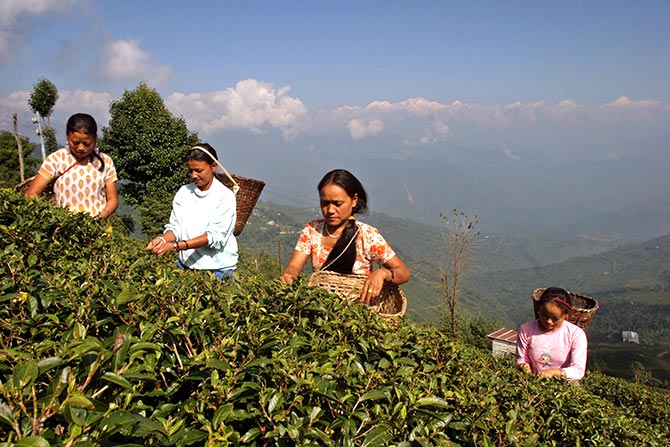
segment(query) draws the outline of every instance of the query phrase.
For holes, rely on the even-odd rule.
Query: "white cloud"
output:
[[[367,124],[364,120],[358,119],[350,120],[347,126],[351,136],[355,140],[359,140],[365,138],[369,136],[373,136],[380,135],[384,129],[384,125],[382,121],[377,119],[373,119],[367,122]]]
[[[57,112],[60,119],[64,122],[74,113],[89,113],[94,117],[100,128],[107,123],[110,117],[109,112],[110,103],[115,99],[108,93],[77,89],[73,91],[65,91],[59,92],[59,98],[54,111]]]
[[[645,100],[633,101],[629,98],[625,96],[622,96],[611,102],[604,104],[602,108],[608,108],[612,109],[616,108],[620,109],[624,108],[633,109],[639,109],[660,108],[661,105],[659,101],[655,100]]]
[[[59,141],[63,142],[63,137],[67,120],[72,114],[81,112],[91,114],[96,120],[100,129],[109,121],[109,105],[114,98],[108,93],[77,89],[73,91],[61,90],[51,117],[51,126],[55,128]],[[28,91],[17,91],[0,100],[0,127],[7,130],[12,128],[12,114],[17,112],[19,124],[20,134],[29,135],[31,139],[35,139],[34,132],[27,129],[34,127],[31,121],[33,114],[28,104],[29,99],[32,92]]]
[[[503,151],[507,157],[513,160],[519,161],[523,159],[518,155],[513,152],[511,148],[507,145],[503,145],[502,147]]]
[[[29,26],[26,20],[33,16],[55,13],[65,13],[73,6],[87,3],[87,0],[2,0],[0,3],[0,26],[5,29],[0,30],[0,61],[6,60],[10,56],[21,33],[26,34],[24,28]]]
[[[442,111],[446,109],[446,106],[437,102],[433,101],[426,100],[425,98],[418,97],[416,98],[411,98],[403,101],[397,104],[402,108],[410,112],[419,115],[427,115]]]
[[[0,4],[0,23],[4,26],[16,26],[21,16],[38,15],[54,12],[62,13],[68,11],[70,6],[87,3],[85,0],[3,0]]]
[[[254,79],[246,79],[238,82],[234,88],[204,94],[200,93],[187,94],[173,93],[166,99],[166,104],[172,112],[185,118],[190,128],[197,129],[209,134],[219,131],[233,129],[246,129],[256,133],[262,133],[269,127],[280,130],[285,139],[292,139],[299,135],[308,111],[300,99],[287,95],[291,88],[287,86],[277,90],[271,83],[261,82]]]
[[[160,86],[171,76],[171,69],[166,65],[160,66],[154,65],[151,55],[141,49],[136,41],[130,40],[118,40],[107,43],[103,49],[103,54],[107,60],[104,66],[104,76],[112,81],[122,81],[126,80],[137,81],[144,81],[151,85]]]

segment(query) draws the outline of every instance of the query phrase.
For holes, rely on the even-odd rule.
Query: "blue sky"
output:
[[[21,133],[33,134],[27,100],[34,84],[43,76],[55,83],[61,93],[52,121],[59,133],[71,112],[91,112],[103,126],[108,120],[108,105],[143,80],[158,91],[174,114],[185,118],[190,128],[215,145],[244,139],[310,147],[327,140],[330,144],[393,147],[393,156],[412,156],[426,149],[452,144],[494,148],[514,159],[523,159],[525,151],[540,150],[573,157],[623,159],[641,151],[668,150],[670,114],[670,1],[243,1],[170,1],[1,0],[0,11],[0,128],[10,130],[12,113],[19,113]]]

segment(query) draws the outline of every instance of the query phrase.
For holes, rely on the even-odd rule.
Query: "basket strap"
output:
[[[221,168],[224,173],[233,184],[232,190],[236,196],[240,188],[239,185],[225,168],[207,149],[201,146],[195,146],[190,149],[198,149],[202,151],[208,155],[214,162],[214,164]]]

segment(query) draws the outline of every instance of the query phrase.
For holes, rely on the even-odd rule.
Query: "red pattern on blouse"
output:
[[[372,261],[382,265],[391,260],[396,254],[377,229],[367,224],[357,221],[359,233],[356,239],[356,258],[351,273],[356,274],[371,275],[372,271]],[[301,232],[295,250],[311,256],[312,270],[317,271],[321,269],[332,249],[324,246],[322,242],[325,220],[321,219],[308,222]]]

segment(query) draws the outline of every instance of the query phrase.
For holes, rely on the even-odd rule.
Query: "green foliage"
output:
[[[157,191],[144,197],[137,206],[137,210],[141,213],[139,220],[142,225],[142,233],[148,235],[163,234],[164,225],[168,222],[171,210],[174,192],[164,191]]]
[[[668,445],[668,395],[591,372],[579,385],[527,376],[517,371],[511,358],[495,358],[487,352],[450,340],[434,326],[401,321],[391,325],[373,314],[364,305],[346,303],[299,280],[290,286],[265,278],[248,258],[241,263],[236,282],[228,286],[204,272],[176,270],[173,259],[156,257],[143,250],[144,242],[105,232],[103,222],[49,206],[47,201],[26,199],[9,190],[0,190],[0,437],[10,445],[122,445],[169,446],[208,445],[438,446],[449,445],[487,446],[584,445]]]
[[[32,111],[40,114],[42,117],[49,118],[57,101],[59,96],[57,88],[52,82],[42,77],[34,86],[33,91],[29,99],[28,103]]]
[[[187,150],[198,142],[197,134],[190,132],[187,128],[184,119],[174,117],[168,110],[159,94],[142,82],[135,90],[125,91],[122,97],[111,104],[110,111],[111,116],[108,126],[103,128],[100,148],[114,159],[120,180],[120,191],[125,200],[132,206],[143,210],[141,222],[147,234],[155,225],[162,225],[167,222],[172,197],[179,187],[188,180],[184,160]],[[155,206],[158,200],[163,201],[158,210]],[[169,197],[166,205],[163,200]]]
[[[7,131],[0,131],[0,187],[12,187],[19,183],[20,177],[18,150],[16,140],[11,132]],[[38,159],[30,157],[36,146],[29,141],[27,137],[20,136],[24,167],[24,174],[26,178],[34,174],[39,162]]]
[[[44,126],[42,129],[45,145],[46,153],[49,154],[56,151],[62,146],[57,142],[56,133],[55,129],[50,126]]]

